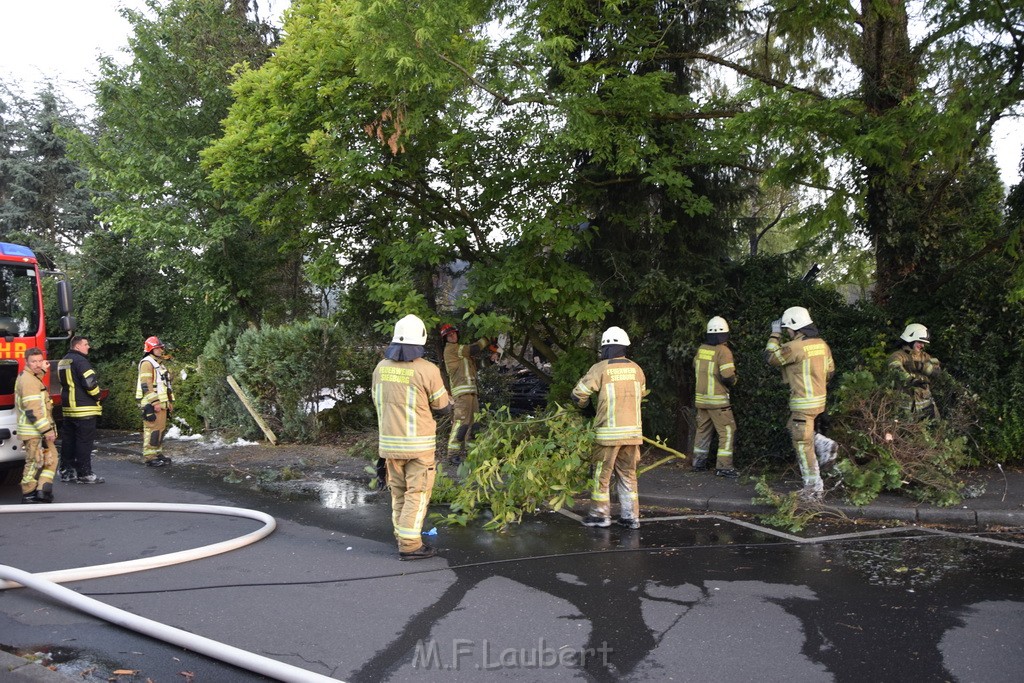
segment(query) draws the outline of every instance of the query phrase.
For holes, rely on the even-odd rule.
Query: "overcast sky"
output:
[[[87,85],[98,73],[97,58],[100,54],[116,56],[127,44],[128,25],[116,10],[120,7],[140,9],[145,6],[144,0],[0,0],[0,71],[5,81],[15,80],[21,84],[26,93],[31,93],[35,85],[49,80],[58,85],[58,90],[83,108],[92,100]],[[1018,119],[1000,121],[994,134],[993,149],[1005,183],[1009,186],[1020,181],[1019,168],[1024,137],[1024,122]],[[288,4],[288,0],[258,0],[259,15],[278,17]]]

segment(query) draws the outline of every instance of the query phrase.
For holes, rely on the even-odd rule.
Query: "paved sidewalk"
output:
[[[66,683],[75,679],[64,674],[53,671],[38,663],[0,650],[0,681],[18,681],[44,683]]]
[[[918,502],[905,495],[885,493],[866,506],[854,506],[847,503],[839,491],[826,495],[825,506],[852,519],[883,520],[942,525],[978,530],[1000,527],[1024,527],[1024,469],[1014,468],[1001,473],[998,469],[972,471],[964,476],[969,489],[984,492],[974,498],[966,499],[957,506],[944,508]],[[771,512],[774,508],[753,503],[755,496],[755,479],[747,476],[732,480],[714,476],[714,471],[691,472],[689,466],[669,462],[639,476],[640,504],[652,506],[682,507],[698,511],[763,513]],[[793,480],[772,484],[775,491],[784,492],[799,489],[800,483],[794,476]]]

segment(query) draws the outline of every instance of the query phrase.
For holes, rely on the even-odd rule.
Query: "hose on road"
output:
[[[0,514],[50,512],[146,511],[211,514],[247,518],[262,522],[263,526],[254,532],[226,541],[183,551],[147,558],[33,574],[10,566],[0,565],[0,591],[23,586],[40,592],[64,604],[114,624],[278,680],[298,683],[331,681],[337,683],[335,679],[222,643],[122,610],[59,585],[64,582],[111,576],[197,560],[246,546],[268,536],[276,527],[275,518],[259,511],[224,506],[185,504],[115,502],[107,503],[52,504],[44,506],[0,505]]]

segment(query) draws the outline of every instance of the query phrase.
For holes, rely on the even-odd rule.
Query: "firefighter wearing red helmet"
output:
[[[453,324],[443,324],[439,333],[446,343],[443,356],[454,406],[453,422],[448,444],[448,452],[454,462],[458,464],[465,455],[468,443],[471,438],[475,414],[479,408],[477,396],[477,376],[481,360],[489,353],[492,361],[496,360],[497,350],[488,339],[482,338],[470,344],[459,344],[459,331]]]
[[[163,362],[165,351],[164,345],[158,337],[152,336],[144,341],[144,358],[139,362],[136,399],[140,401],[143,417],[143,458],[147,466],[160,467],[170,464],[171,460],[162,453],[163,440],[166,433],[169,413],[173,411],[173,392],[170,374]]]

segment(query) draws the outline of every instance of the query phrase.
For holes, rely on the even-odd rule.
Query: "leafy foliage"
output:
[[[68,154],[67,144],[60,134],[61,129],[78,129],[82,124],[81,115],[50,86],[40,91],[34,99],[29,99],[0,84],[0,239],[28,246],[50,264],[61,263],[63,254],[69,248],[80,246],[83,239],[93,228],[95,210],[87,181],[89,176]]]
[[[460,481],[457,487],[441,488],[434,499],[450,502],[450,513],[440,519],[442,523],[464,525],[489,510],[489,520],[483,527],[497,530],[521,520],[522,516],[545,508],[554,510],[573,505],[574,498],[590,488],[588,466],[593,445],[593,436],[578,412],[556,407],[541,416],[525,419],[512,419],[505,408],[488,417],[488,426],[471,445],[465,461],[459,468]]]
[[[259,321],[265,312],[272,316],[301,313],[303,295],[292,274],[297,269],[280,240],[268,239],[240,214],[227,196],[210,187],[198,162],[200,151],[220,134],[230,99],[231,68],[238,62],[260,64],[270,52],[266,26],[252,21],[219,0],[173,0],[167,4],[149,0],[146,12],[123,10],[133,30],[130,61],[124,65],[109,57],[101,61],[101,77],[96,85],[98,114],[95,136],[76,135],[73,150],[89,169],[99,192],[96,198],[105,223],[143,249],[152,269],[181,274],[182,291],[196,304]]]
[[[794,533],[802,531],[810,523],[817,518],[833,515],[820,505],[808,505],[800,500],[796,491],[783,494],[773,490],[767,478],[762,475],[755,485],[756,496],[752,501],[757,504],[769,505],[775,508],[774,512],[760,516],[761,521],[771,526],[784,529]]]
[[[354,343],[360,338],[335,321],[315,318],[289,325],[245,329],[240,334],[230,325],[224,325],[212,335],[199,362],[199,371],[205,388],[200,411],[211,429],[226,431],[249,438],[258,438],[261,433],[226,382],[227,375],[232,374],[254,402],[261,415],[280,438],[303,441],[316,439],[322,419],[328,419],[335,428],[350,426],[364,428],[367,416],[371,416],[369,385],[372,369],[379,358],[375,347]],[[326,398],[336,402],[329,418],[317,418],[321,404]]]
[[[863,371],[843,375],[839,392],[841,410],[836,420],[836,434],[847,460],[839,464],[844,486],[849,489],[851,503],[862,505],[872,501],[882,490],[893,490],[908,486],[909,494],[921,501],[947,506],[960,502],[963,483],[956,476],[968,463],[965,432],[971,419],[970,397],[952,406],[945,418],[937,421],[915,421],[903,410],[903,396],[889,385],[880,384],[870,372]]]

